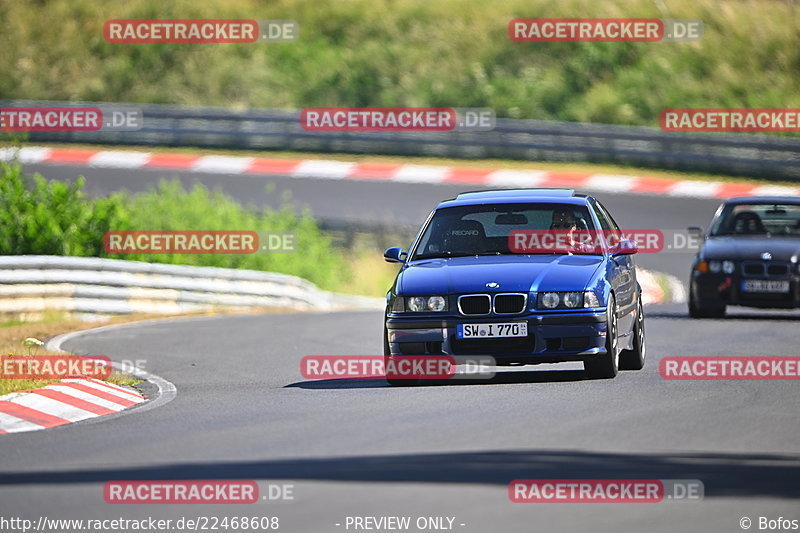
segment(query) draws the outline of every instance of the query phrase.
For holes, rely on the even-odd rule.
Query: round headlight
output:
[[[735,265],[733,261],[727,260],[722,262],[722,268],[723,272],[727,274],[731,274],[733,273],[735,269]]]
[[[428,300],[427,305],[428,303],[428,308],[432,311],[437,312],[444,311],[446,302],[442,296],[431,296]]]
[[[558,306],[559,302],[559,297],[558,293],[545,293],[542,297],[542,304],[545,308],[552,309]]]
[[[408,303],[408,307],[410,311],[415,312],[421,312],[425,310],[426,298],[417,296],[419,297],[415,297],[409,298]]]
[[[719,273],[721,268],[721,263],[718,261],[709,261],[708,264],[709,271],[713,273]]]
[[[577,292],[569,292],[564,294],[563,299],[564,305],[569,308],[575,308],[579,306],[581,301],[581,293]]]

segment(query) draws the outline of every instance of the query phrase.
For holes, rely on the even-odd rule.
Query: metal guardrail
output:
[[[529,120],[498,119],[494,131],[404,132],[312,132],[301,129],[298,111],[272,110],[250,110],[242,111],[220,108],[142,104],[135,106],[143,111],[144,127],[137,131],[55,132],[30,132],[29,139],[35,142],[61,142],[139,145],[333,152],[462,158],[482,158],[609,163],[669,169],[741,175],[771,179],[800,180],[800,138],[745,134],[700,134],[670,133],[651,128]],[[96,102],[0,101],[0,106],[97,106],[120,107],[121,104]]]
[[[113,259],[48,256],[0,256],[0,313],[26,313],[50,310],[84,313],[115,314],[145,313],[152,314],[174,314],[226,308],[251,309],[276,307],[306,310],[326,310],[340,308],[376,308],[382,305],[380,299],[343,295],[323,291],[305,279],[283,274],[235,269],[157,264]]]

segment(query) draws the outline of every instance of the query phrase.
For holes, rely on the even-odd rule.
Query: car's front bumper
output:
[[[800,307],[800,276],[794,275],[789,277],[777,278],[744,277],[738,274],[710,273],[704,273],[693,271],[691,281],[691,290],[696,302],[707,307],[734,305],[762,308],[793,308]],[[768,281],[789,281],[789,291],[784,293],[761,293],[745,292],[741,289],[745,279],[752,279]]]
[[[593,309],[579,312],[491,316],[478,318],[451,316],[441,318],[391,315],[385,320],[391,355],[445,355],[460,356],[485,355],[493,357],[498,364],[530,364],[585,360],[605,353],[606,331],[606,310]],[[527,322],[528,336],[519,338],[497,338],[466,340],[457,338],[456,331],[458,324],[474,324],[518,322]]]

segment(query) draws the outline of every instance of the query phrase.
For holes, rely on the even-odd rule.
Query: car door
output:
[[[619,322],[619,330],[621,334],[632,331],[635,321],[635,311],[638,301],[638,295],[634,255],[616,255],[611,257],[612,283],[615,292]],[[596,199],[593,203],[597,217],[602,229],[610,232],[617,236],[621,236],[623,232],[605,208]]]

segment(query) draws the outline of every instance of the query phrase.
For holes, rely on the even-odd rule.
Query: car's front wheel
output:
[[[693,289],[690,288],[690,292],[688,300],[689,314],[690,318],[724,318],[727,306],[723,305],[712,306],[703,303],[696,299]]]
[[[392,386],[414,386],[419,384],[419,379],[402,379],[390,377],[387,374],[386,379],[387,383]],[[385,368],[389,369],[389,361],[391,358],[391,354],[388,337],[388,332],[386,328],[384,328],[383,340],[384,348],[384,358]]]
[[[620,355],[619,366],[620,370],[639,370],[643,368],[645,363],[646,351],[645,323],[644,319],[643,306],[640,297],[637,309],[637,315],[633,333],[633,348],[629,350],[623,350]]]
[[[584,368],[587,375],[592,379],[604,379],[613,378],[617,375],[619,367],[618,334],[618,324],[614,294],[610,294],[607,308],[606,331],[606,353],[584,361]]]

